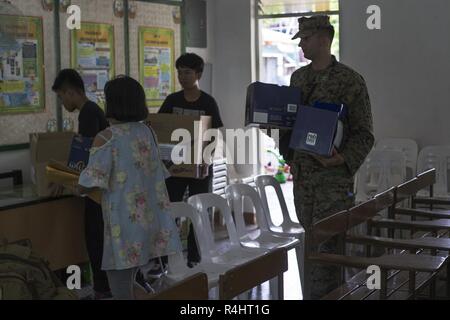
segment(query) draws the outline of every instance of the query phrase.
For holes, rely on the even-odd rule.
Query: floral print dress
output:
[[[136,122],[113,125],[106,130],[111,130],[112,136],[103,146],[91,148],[88,166],[80,175],[79,184],[85,187],[98,187],[102,189],[102,204],[104,224],[104,247],[102,265],[102,270],[122,270],[147,264],[151,258],[173,254],[182,250],[177,228],[174,220],[170,214],[170,203],[164,179],[169,175],[160,159],[157,143],[151,130],[144,124]]]

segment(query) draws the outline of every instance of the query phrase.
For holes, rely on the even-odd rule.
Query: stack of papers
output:
[[[69,190],[73,190],[78,183],[80,173],[77,171],[68,167],[68,166],[60,162],[54,161],[51,160],[46,168],[46,173],[48,181],[51,182],[62,185]],[[96,202],[100,204],[101,202],[101,192],[98,188],[86,195]]]

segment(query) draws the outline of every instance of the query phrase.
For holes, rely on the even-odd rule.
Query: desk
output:
[[[84,200],[78,197],[64,196],[54,198],[48,197],[38,197],[35,192],[34,186],[23,186],[12,188],[0,188],[0,238],[6,238],[9,242],[24,239],[30,239],[35,252],[49,261],[51,270],[61,269],[73,264],[79,265],[89,261],[85,245],[84,232]]]

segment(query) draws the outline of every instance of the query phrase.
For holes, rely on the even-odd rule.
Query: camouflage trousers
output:
[[[328,177],[319,181],[312,176],[306,175],[299,175],[294,178],[294,199],[297,215],[300,222],[307,232],[314,223],[328,216],[343,210],[351,208],[354,204],[353,187],[353,183],[347,180],[337,179],[333,180]],[[343,270],[339,266],[310,264],[305,260],[305,272],[304,279],[309,282],[304,291],[310,291],[303,295],[312,299],[319,299],[339,286],[342,282]],[[332,253],[342,253],[339,244],[339,236],[335,236],[317,247],[308,249],[313,252]]]

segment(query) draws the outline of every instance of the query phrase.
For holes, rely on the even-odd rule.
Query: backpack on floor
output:
[[[73,300],[77,299],[77,295],[66,288],[50,269],[47,262],[32,251],[30,241],[25,240],[15,243],[7,243],[7,241],[0,242],[0,300]]]

